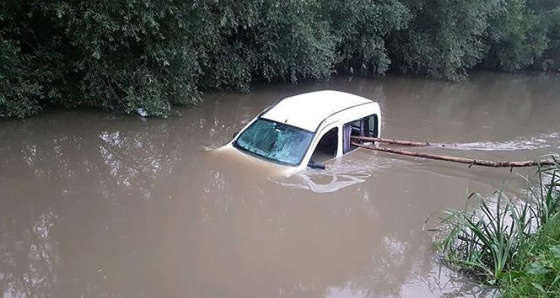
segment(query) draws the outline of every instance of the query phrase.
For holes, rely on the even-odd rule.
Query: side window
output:
[[[350,123],[351,129],[351,135],[354,136],[361,136],[362,134],[362,125],[361,120],[357,120],[355,121]]]
[[[352,142],[359,142],[361,141],[351,139],[352,136],[373,137],[379,137],[379,129],[378,116],[375,114],[356,120],[347,123],[343,125],[343,153],[349,152],[357,148],[357,146],[352,145]]]
[[[367,130],[367,135],[364,136],[371,137],[375,137],[375,138],[379,137],[378,126],[379,128],[378,121],[378,116],[374,114],[366,118],[365,118]]]

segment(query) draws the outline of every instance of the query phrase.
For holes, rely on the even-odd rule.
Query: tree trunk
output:
[[[455,145],[446,144],[440,143],[420,142],[412,141],[408,141],[395,139],[383,138],[365,137],[357,136],[353,136],[350,138],[357,140],[366,141],[370,141],[384,143],[399,145],[418,147],[447,147],[451,148],[454,147],[458,147]]]
[[[353,142],[352,144],[356,146],[370,150],[385,152],[403,155],[425,158],[459,163],[468,164],[470,168],[470,166],[475,165],[489,167],[505,167],[509,168],[520,167],[543,166],[552,166],[559,164],[555,161],[544,160],[538,161],[515,161],[511,162],[507,161],[495,161],[481,160],[458,157],[431,154],[406,151],[386,148],[378,148],[364,145]]]

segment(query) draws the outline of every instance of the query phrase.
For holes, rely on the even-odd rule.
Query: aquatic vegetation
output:
[[[531,244],[526,247],[519,255],[516,267],[505,275],[501,281],[502,285],[502,297],[560,297],[560,216],[553,216],[542,228],[538,234],[532,239]]]
[[[446,216],[442,220],[446,229],[445,236],[436,244],[443,261],[451,267],[491,285],[500,285],[518,283],[520,278],[538,275],[551,275],[553,279],[542,284],[532,282],[531,287],[548,294],[547,288],[558,285],[560,281],[560,259],[560,248],[558,240],[560,235],[560,195],[559,190],[560,182],[559,167],[556,165],[549,168],[541,168],[538,172],[538,183],[529,187],[525,200],[513,200],[508,197],[502,188],[490,199],[484,198],[479,194],[470,194],[469,199],[480,198],[480,207],[476,209],[452,210],[446,211]]]
[[[441,248],[445,261],[451,265],[474,276],[484,279],[491,283],[500,278],[510,265],[521,245],[523,245],[529,233],[531,224],[530,211],[528,205],[516,206],[501,189],[497,194],[495,207],[481,198],[481,206],[477,211],[467,210],[455,210],[445,211],[449,215],[443,221],[451,227],[448,235],[441,243]],[[469,198],[481,196],[478,194],[473,194]]]

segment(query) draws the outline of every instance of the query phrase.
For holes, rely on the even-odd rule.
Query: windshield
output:
[[[265,158],[285,164],[294,165],[299,165],[302,160],[313,137],[313,133],[308,131],[285,124],[259,118],[239,136],[234,145],[241,149]]]

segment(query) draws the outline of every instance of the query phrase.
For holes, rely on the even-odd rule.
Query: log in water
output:
[[[557,161],[544,160],[526,161],[491,161],[487,160],[473,159],[458,157],[415,152],[393,149],[368,146],[353,142],[352,144],[356,146],[370,150],[385,152],[402,155],[418,157],[459,163],[468,164],[469,166],[475,165],[489,167],[504,167],[508,168],[521,167],[544,166],[550,166],[558,164]]]
[[[375,142],[386,143],[390,144],[407,146],[418,147],[456,147],[456,145],[445,144],[441,143],[423,142],[403,140],[396,139],[390,138],[381,138],[369,137],[353,136],[350,138],[357,140],[371,142]]]

